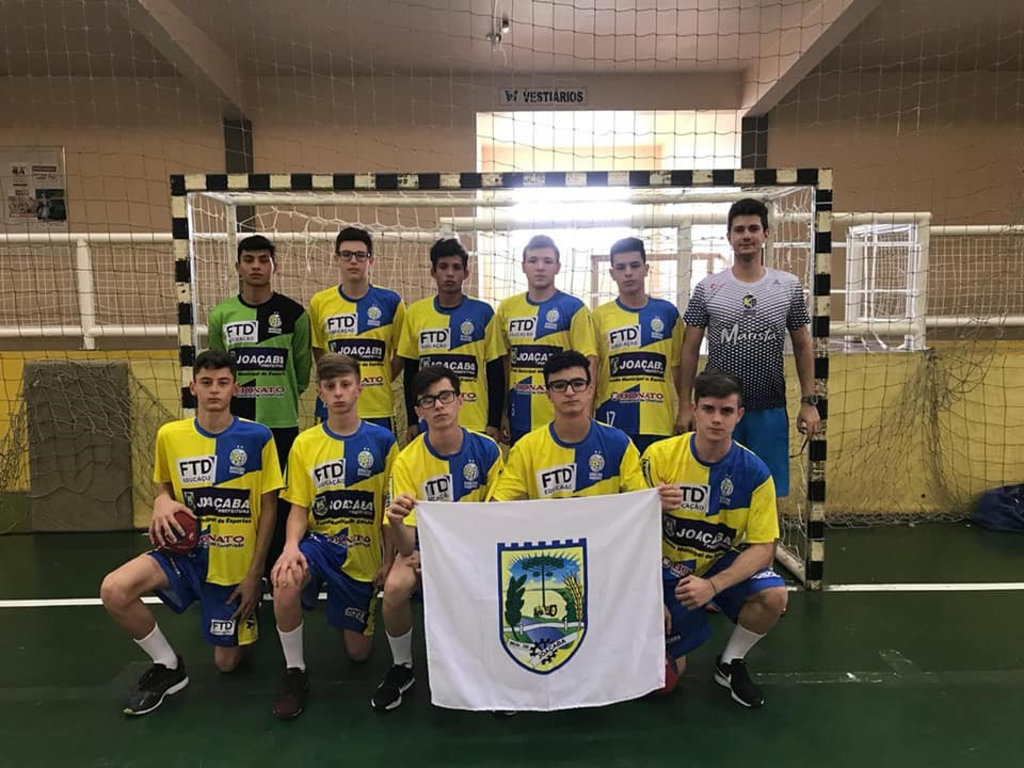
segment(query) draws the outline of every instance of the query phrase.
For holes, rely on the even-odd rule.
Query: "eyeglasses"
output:
[[[436,403],[439,402],[444,405],[452,403],[458,395],[454,390],[444,390],[434,395],[425,395],[420,397],[416,402],[417,407],[424,409],[429,409],[435,407]]]
[[[354,260],[360,262],[366,261],[370,257],[370,253],[366,251],[351,251],[343,250],[338,252],[339,257],[344,261],[350,261]]]
[[[565,393],[570,386],[574,392],[582,392],[589,386],[590,381],[583,378],[577,378],[569,380],[562,379],[551,381],[547,384],[547,389],[557,393]]]

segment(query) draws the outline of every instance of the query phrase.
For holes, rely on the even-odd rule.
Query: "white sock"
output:
[[[765,636],[751,631],[743,627],[737,623],[732,634],[729,639],[721,657],[723,663],[729,663],[737,659],[744,659],[746,655],[753,646]]]
[[[153,630],[143,638],[134,640],[150,657],[155,664],[160,664],[172,670],[177,668],[178,664],[177,655],[160,629],[156,624]]]
[[[403,635],[396,637],[387,632],[387,637],[393,659],[393,663],[411,668],[413,666],[412,653],[412,638],[413,632],[411,628],[408,632]]]
[[[303,628],[304,624],[300,623],[294,630],[285,632],[278,628],[278,632],[286,664],[286,668],[297,668],[304,671],[306,667],[304,659]]]

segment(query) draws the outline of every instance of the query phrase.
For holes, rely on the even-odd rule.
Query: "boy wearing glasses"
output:
[[[420,369],[412,379],[416,415],[426,422],[427,431],[415,438],[398,456],[393,465],[390,484],[391,501],[384,522],[389,527],[398,555],[384,585],[382,616],[394,662],[370,699],[372,707],[380,712],[395,709],[402,703],[402,695],[413,686],[411,597],[419,587],[420,560],[416,532],[415,505],[417,500],[460,502],[480,501],[486,498],[502,470],[501,453],[495,441],[485,435],[470,431],[459,424],[464,402],[459,376],[447,367],[431,366]]]
[[[394,406],[391,383],[401,369],[401,361],[395,353],[404,321],[405,309],[400,296],[396,292],[370,284],[369,272],[374,260],[372,239],[369,233],[359,228],[347,227],[340,231],[335,242],[335,260],[340,272],[340,284],[316,293],[311,299],[309,309],[313,355],[317,361],[327,351],[348,355],[359,362],[362,373],[362,395],[359,400],[359,417],[393,431]],[[327,415],[323,403],[318,401],[317,414],[322,420]]]
[[[625,433],[618,429],[596,421],[590,417],[594,395],[588,359],[578,351],[569,350],[551,354],[543,368],[546,395],[554,412],[553,421],[530,432],[512,447],[507,464],[491,496],[496,501],[560,498],[613,494],[646,488],[641,470],[639,453]]]
[[[641,453],[652,443],[673,434],[675,423],[675,404],[678,387],[682,326],[678,310],[671,302],[649,296],[645,289],[645,279],[650,272],[642,239],[630,237],[616,241],[610,249],[611,276],[618,286],[619,297],[598,307],[593,316],[598,348],[597,402],[596,419],[625,431]]]

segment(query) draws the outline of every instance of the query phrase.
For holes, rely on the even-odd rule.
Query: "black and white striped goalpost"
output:
[[[189,389],[196,352],[195,260],[190,233],[189,196],[207,193],[249,194],[266,193],[450,192],[545,188],[624,187],[651,190],[679,188],[707,189],[717,187],[748,189],[783,187],[805,187],[814,191],[810,230],[813,248],[813,278],[811,288],[811,306],[815,385],[823,427],[809,442],[807,462],[807,514],[804,520],[807,547],[800,555],[780,551],[779,560],[811,590],[821,589],[823,579],[825,519],[829,358],[833,175],[831,169],[791,168],[787,169],[752,169],[479,173],[403,173],[179,174],[170,176],[174,269],[178,312],[178,333],[182,407],[188,412],[196,405]]]

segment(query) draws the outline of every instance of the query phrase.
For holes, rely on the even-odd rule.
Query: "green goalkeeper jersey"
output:
[[[270,428],[298,427],[298,399],[309,383],[311,354],[309,317],[301,305],[284,295],[274,293],[269,301],[257,306],[248,305],[239,295],[226,300],[214,307],[209,318],[209,348],[227,350],[236,363],[239,391],[233,399],[231,409],[234,414],[261,423]]]

